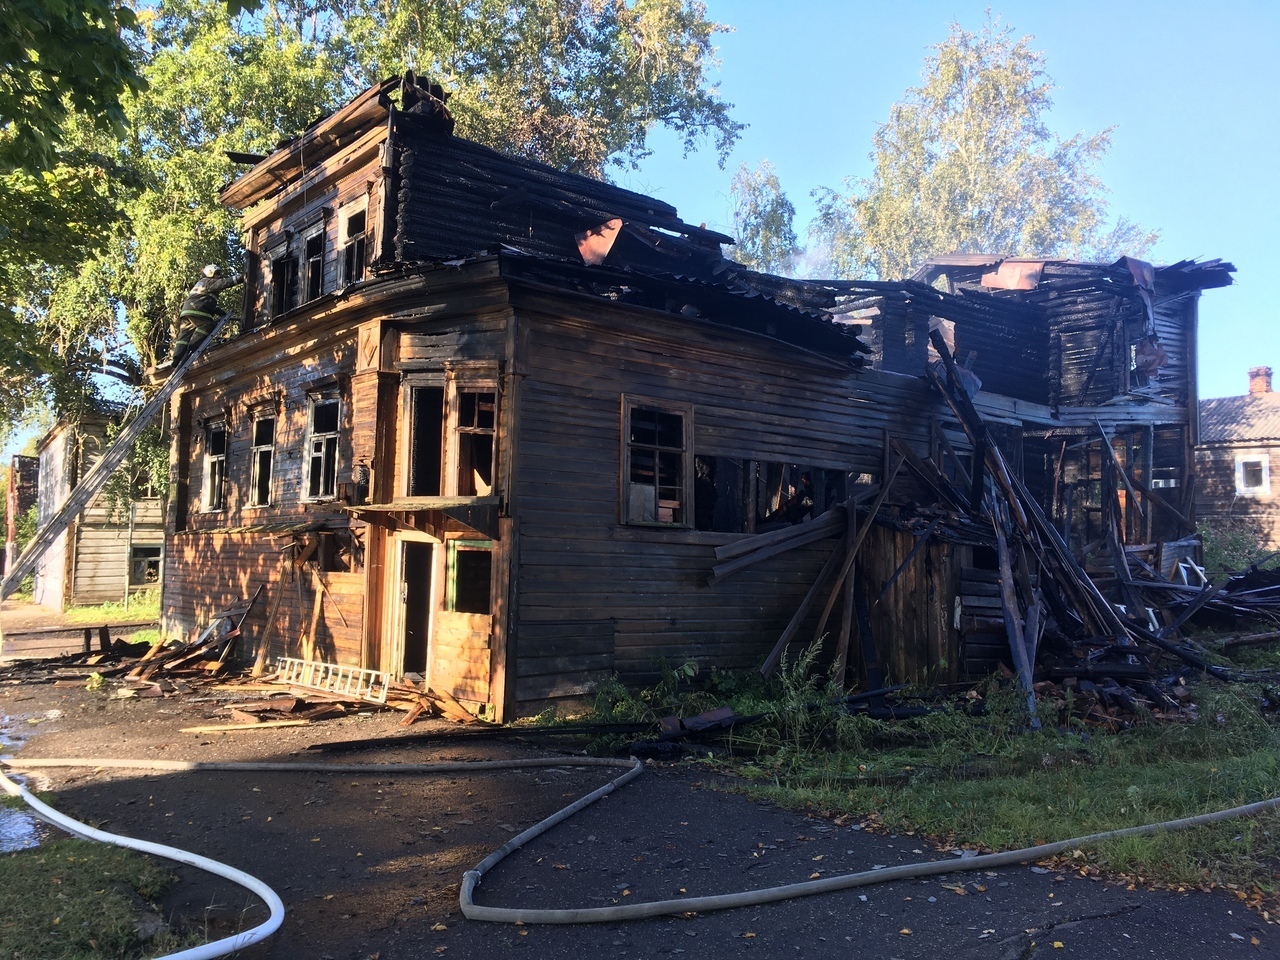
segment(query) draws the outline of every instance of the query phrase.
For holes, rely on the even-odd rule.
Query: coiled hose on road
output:
[[[490,907],[475,904],[472,895],[486,873],[512,853],[587,806],[637,777],[644,770],[642,761],[576,757],[572,758],[403,764],[243,763],[216,763],[150,760],[103,760],[51,759],[2,762],[14,768],[67,767],[121,768],[173,772],[294,772],[411,774],[416,773],[452,773],[525,768],[578,766],[627,767],[626,772],[516,836],[464,874],[459,899],[461,911],[468,919],[501,923],[550,924],[600,923],[761,905],[800,897],[882,883],[1011,865],[1046,858],[1072,849],[1112,839],[1181,830],[1279,809],[1280,797],[1187,818],[1108,831],[1015,850],[960,859],[919,863],[736,893],[593,908],[553,909]],[[202,960],[219,957],[269,936],[279,927],[284,913],[278,897],[263,883],[229,867],[173,848],[119,837],[89,828],[52,810],[0,773],[3,788],[22,797],[46,820],[45,811],[59,818],[50,821],[67,830],[66,821],[76,826],[71,832],[190,864],[235,881],[260,896],[271,906],[272,916],[267,922],[235,937],[171,955],[160,960]]]

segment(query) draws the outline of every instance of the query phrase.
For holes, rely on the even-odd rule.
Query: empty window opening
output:
[[[1236,460],[1236,491],[1239,496],[1264,496],[1270,494],[1269,460],[1267,456],[1253,455],[1238,456]]]
[[[161,565],[162,547],[158,545],[133,545],[130,550],[129,586],[145,586],[159,584],[161,577]]]
[[[441,495],[442,457],[444,433],[444,389],[438,386],[411,387],[410,398],[411,441],[408,486],[408,496],[437,496]]]
[[[458,455],[457,491],[458,496],[489,496],[493,488],[494,447],[496,432],[496,393],[489,391],[477,391],[459,390],[458,395],[458,409],[456,430]]]
[[[275,417],[265,417],[253,421],[253,432],[250,504],[256,507],[271,504],[271,493],[274,451]]]
[[[447,600],[447,609],[453,613],[491,614],[491,591],[492,557],[491,544],[486,541],[459,541],[450,543]]]
[[[312,397],[311,403],[308,447],[309,451],[307,493],[308,499],[330,499],[336,494],[336,487],[340,410],[340,401],[336,398]]]
[[[344,222],[343,240],[343,284],[347,285],[364,279],[364,269],[366,250],[366,210],[347,216]]]
[[[306,278],[306,300],[310,301],[320,297],[323,291],[324,251],[324,234],[322,230],[318,230],[307,238],[305,248]]]
[[[208,425],[206,429],[206,461],[204,507],[206,511],[220,511],[226,508],[226,472],[227,438],[226,422],[220,421]]]
[[[292,309],[297,298],[298,276],[298,262],[296,258],[289,255],[286,248],[271,258],[271,317],[278,317]]]
[[[629,409],[628,438],[628,490],[626,515],[628,522],[682,525],[686,522],[685,465],[686,451],[684,414],[642,406],[634,406]]]

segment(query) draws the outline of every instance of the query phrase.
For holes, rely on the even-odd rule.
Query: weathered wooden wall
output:
[[[656,314],[549,302],[532,293],[520,300],[516,372],[521,381],[514,511],[519,523],[516,698],[522,705],[545,697],[581,693],[614,670],[631,681],[655,677],[660,657],[738,669],[757,667],[792,616],[836,541],[830,539],[771,559],[713,586],[706,585],[716,545],[740,540],[741,535],[623,524],[620,519],[621,409],[624,396],[690,407],[696,455],[792,463],[881,477],[886,432],[927,453],[938,405],[920,379],[884,372],[843,370],[766,342],[732,339]]]
[[[1280,550],[1280,443],[1256,442],[1236,445],[1217,444],[1198,447],[1196,451],[1196,504],[1197,518],[1215,524],[1227,524],[1238,520],[1256,526],[1260,534],[1259,546],[1268,550]],[[1268,458],[1271,491],[1268,495],[1246,496],[1239,495],[1236,488],[1236,457],[1241,454]]]

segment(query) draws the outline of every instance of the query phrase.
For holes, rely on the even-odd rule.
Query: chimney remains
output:
[[[1249,383],[1249,394],[1268,394],[1272,392],[1272,368],[1267,366],[1259,366],[1248,369]]]

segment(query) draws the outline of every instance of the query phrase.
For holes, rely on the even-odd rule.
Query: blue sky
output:
[[[1031,34],[1057,86],[1048,124],[1062,137],[1114,127],[1112,148],[1097,173],[1110,188],[1110,210],[1161,232],[1161,240],[1147,256],[1156,262],[1223,257],[1237,266],[1235,286],[1204,293],[1200,311],[1200,390],[1203,397],[1243,394],[1249,366],[1270,365],[1280,374],[1280,336],[1272,331],[1280,242],[1280,2],[1077,2],[1006,2],[990,8],[1020,35]],[[928,47],[946,38],[950,21],[980,30],[988,0],[855,3],[830,0],[707,0],[709,16],[735,29],[718,37],[721,90],[739,121],[750,124],[722,171],[708,149],[682,160],[678,143],[661,132],[652,138],[654,156],[619,182],[676,205],[684,220],[730,231],[729,181],[740,164],[772,160],[803,227],[813,213],[808,191],[869,174],[872,134],[907,88],[918,84]]]

